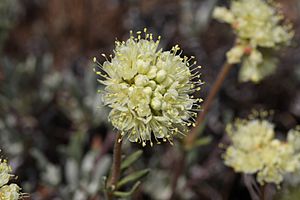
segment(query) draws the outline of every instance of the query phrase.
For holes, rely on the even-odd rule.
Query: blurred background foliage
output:
[[[178,43],[187,55],[195,55],[198,62],[203,65],[202,78],[206,82],[201,95],[204,100],[225,58],[225,52],[230,49],[234,41],[234,36],[229,27],[211,19],[211,12],[215,5],[227,5],[229,1],[205,0],[21,0],[0,0],[0,147],[4,156],[9,159],[18,176],[18,180],[24,191],[30,193],[32,199],[102,199],[101,186],[110,168],[114,131],[107,121],[108,110],[101,105],[100,96],[96,93],[99,88],[93,70],[92,57],[102,53],[111,54],[115,39],[126,39],[130,30],[140,30],[146,27],[156,35],[162,35],[162,47],[168,49]],[[243,177],[223,165],[221,158],[222,149],[218,146],[224,133],[225,124],[235,117],[245,117],[253,108],[271,110],[275,111],[272,121],[276,123],[279,135],[300,123],[300,2],[296,0],[277,0],[282,6],[282,11],[293,24],[295,29],[295,38],[292,45],[279,55],[281,60],[277,72],[257,85],[250,83],[238,83],[237,76],[238,66],[231,73],[224,84],[206,121],[206,127],[202,131],[202,135],[210,137],[189,153],[187,167],[179,178],[176,199],[250,199]],[[168,199],[180,149],[179,144],[173,146],[165,145],[143,148],[143,155],[128,170],[127,174],[138,169],[151,168],[151,171],[132,198],[137,199]],[[283,200],[296,200],[300,198],[297,176],[287,177],[288,181],[279,191],[271,187],[269,193]],[[130,144],[126,142],[123,149],[127,155],[140,149],[140,145]]]

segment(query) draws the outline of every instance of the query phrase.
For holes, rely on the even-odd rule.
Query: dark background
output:
[[[233,46],[234,36],[229,26],[211,19],[211,11],[215,5],[227,5],[228,1],[205,0],[38,0],[0,0],[0,146],[3,156],[9,159],[19,178],[15,181],[23,187],[24,192],[30,193],[32,199],[101,199],[101,194],[88,190],[95,185],[93,178],[93,169],[99,169],[101,175],[107,175],[110,165],[114,133],[107,119],[108,109],[101,107],[100,97],[96,93],[99,88],[93,73],[92,57],[96,56],[102,62],[101,53],[112,54],[115,39],[126,40],[129,35],[129,30],[137,31],[147,27],[153,34],[162,36],[162,48],[169,49],[174,45],[179,44],[187,56],[195,55],[197,62],[202,65],[202,80],[207,83],[203,86],[201,96],[205,98],[220,68],[225,60],[225,52]],[[294,26],[295,36],[291,46],[283,50],[278,56],[280,60],[276,73],[258,84],[237,82],[239,66],[235,67],[227,78],[206,119],[206,127],[202,134],[212,138],[211,142],[192,151],[189,156],[188,165],[179,179],[177,199],[250,199],[242,177],[223,165],[220,155],[222,151],[218,146],[224,132],[225,125],[235,117],[245,117],[254,109],[275,110],[271,119],[275,124],[279,137],[284,137],[285,132],[300,123],[300,0],[277,0],[282,6],[282,12]],[[152,172],[143,180],[143,184],[133,199],[167,199],[170,194],[170,187],[180,149],[177,142],[174,147],[168,144],[144,148],[143,157],[134,165],[132,170],[148,167],[152,168]],[[281,190],[277,190],[271,185],[267,191],[279,199],[300,199],[296,180],[289,180],[296,183],[283,185]],[[142,147],[128,142],[124,146],[124,153],[128,154]]]

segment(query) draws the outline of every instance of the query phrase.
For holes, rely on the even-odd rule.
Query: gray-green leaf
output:
[[[130,155],[123,161],[121,166],[121,170],[123,170],[127,168],[138,159],[140,158],[143,152],[142,150],[139,150],[135,152]]]
[[[131,174],[130,174],[122,179],[117,183],[117,188],[119,188],[126,184],[130,182],[133,182],[138,180],[142,178],[147,175],[150,171],[150,169],[146,169],[142,170],[139,171],[135,172],[134,172]]]
[[[194,144],[194,148],[195,147],[203,146],[209,144],[212,140],[213,139],[209,136],[205,137],[204,137],[197,140],[196,141]]]
[[[117,191],[113,192],[113,195],[117,197],[127,198],[128,197],[132,196],[135,191],[136,191],[138,187],[141,183],[140,181],[139,181],[135,183],[131,190],[127,192]]]

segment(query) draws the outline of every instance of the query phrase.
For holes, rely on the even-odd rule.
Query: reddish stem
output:
[[[222,67],[221,71],[220,71],[214,84],[213,85],[211,90],[208,96],[204,102],[203,106],[203,110],[198,116],[196,120],[195,127],[192,128],[190,132],[185,139],[185,147],[191,147],[197,136],[197,132],[199,125],[201,125],[203,122],[205,118],[206,114],[207,114],[216,95],[220,89],[224,81],[233,65],[228,63],[225,63]]]

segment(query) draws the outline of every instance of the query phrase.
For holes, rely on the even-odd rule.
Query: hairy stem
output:
[[[110,177],[108,181],[108,185],[109,191],[107,195],[109,200],[112,200],[113,198],[113,192],[115,188],[120,176],[121,158],[121,148],[122,146],[121,135],[122,134],[118,133],[115,139],[113,154],[113,158],[112,169]]]
[[[203,109],[201,113],[198,116],[195,123],[195,127],[192,128],[190,132],[185,139],[184,144],[185,142],[185,147],[191,147],[197,136],[197,134],[198,126],[202,124],[205,118],[205,117],[208,112],[213,101],[216,95],[220,89],[225,79],[233,65],[226,62],[222,67],[221,71],[219,73],[215,82],[212,87],[208,96],[204,102],[203,105]]]

